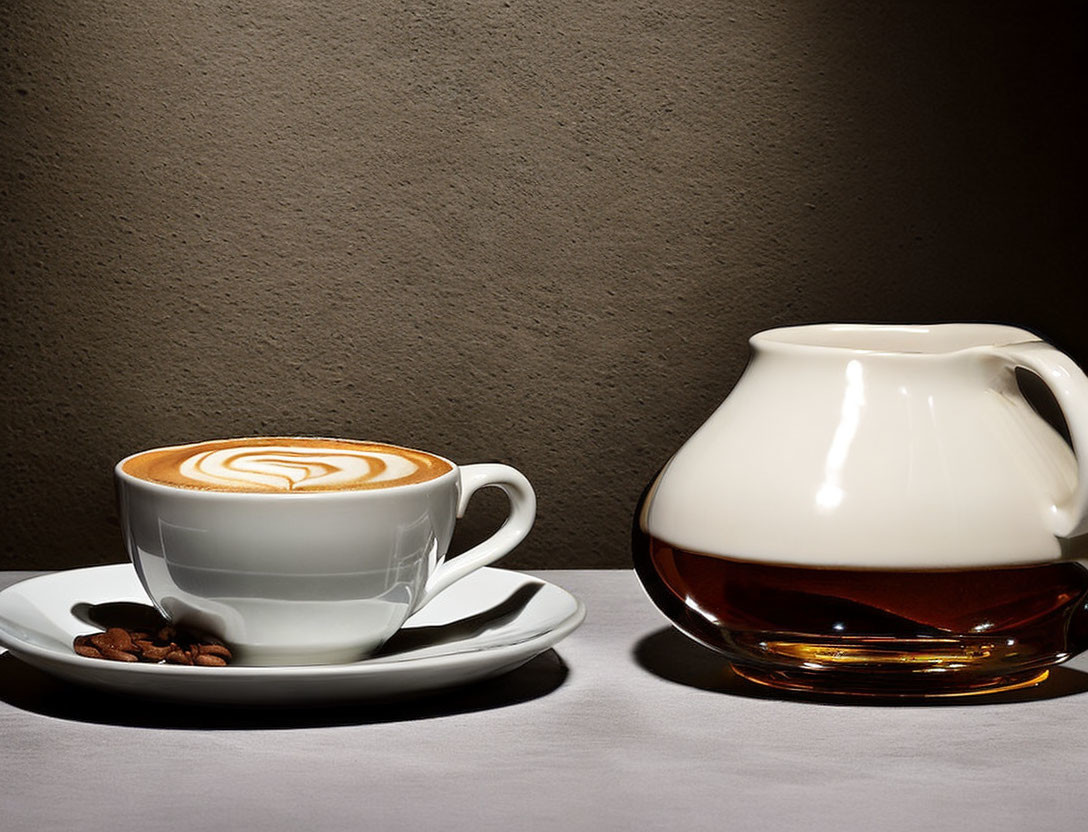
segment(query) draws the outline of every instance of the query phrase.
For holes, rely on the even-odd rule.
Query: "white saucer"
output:
[[[0,591],[0,644],[23,661],[62,678],[95,687],[150,697],[195,702],[285,705],[320,702],[341,702],[413,693],[470,682],[513,670],[561,640],[581,623],[586,613],[580,601],[559,587],[531,576],[500,569],[484,568],[455,583],[412,617],[378,656],[349,664],[291,667],[251,667],[234,665],[222,668],[116,662],[79,656],[71,649],[74,636],[102,629],[77,617],[72,611],[117,602],[151,604],[130,564],[117,564],[64,571],[29,579]]]

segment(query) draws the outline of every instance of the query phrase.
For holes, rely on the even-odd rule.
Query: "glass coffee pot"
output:
[[[738,674],[760,684],[792,690],[887,696],[948,696],[1005,690],[1040,683],[1052,667],[1088,647],[1088,569],[1082,559],[1088,555],[1088,379],[1070,358],[1022,328],[979,324],[900,326],[837,324],[774,329],[751,337],[752,361],[727,399],[664,466],[643,497],[635,520],[634,557],[637,574],[657,607],[685,634],[723,654]],[[1016,369],[1033,372],[1048,386],[1064,417],[1071,443],[1021,394]]]

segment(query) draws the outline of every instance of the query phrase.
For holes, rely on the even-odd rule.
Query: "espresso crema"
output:
[[[440,458],[424,452],[383,444],[334,439],[291,437],[262,437],[212,441],[150,450],[133,456],[122,463],[122,470],[133,477],[164,485],[210,491],[243,492],[303,492],[380,489],[428,481],[451,471],[453,466]]]

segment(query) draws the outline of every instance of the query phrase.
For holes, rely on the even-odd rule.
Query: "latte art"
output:
[[[382,444],[306,438],[260,438],[218,441],[159,449],[134,456],[122,464],[123,471],[139,478],[164,484],[204,490],[254,492],[293,492],[372,489],[420,482],[435,478],[451,470],[451,466],[440,458],[418,451]]]
[[[179,472],[187,479],[212,485],[267,487],[274,490],[334,489],[357,487],[364,484],[409,478],[420,466],[406,458],[379,452],[349,452],[289,447],[265,446],[206,451],[189,456],[179,465]]]

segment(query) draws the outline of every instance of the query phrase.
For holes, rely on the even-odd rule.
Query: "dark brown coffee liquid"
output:
[[[660,540],[635,533],[635,568],[650,597],[672,622],[690,636],[725,655],[739,674],[762,683],[792,689],[881,694],[957,694],[1018,686],[1043,679],[1047,669],[1088,647],[1088,568],[1075,561],[980,569],[908,570],[813,568],[738,560],[685,551]]]

